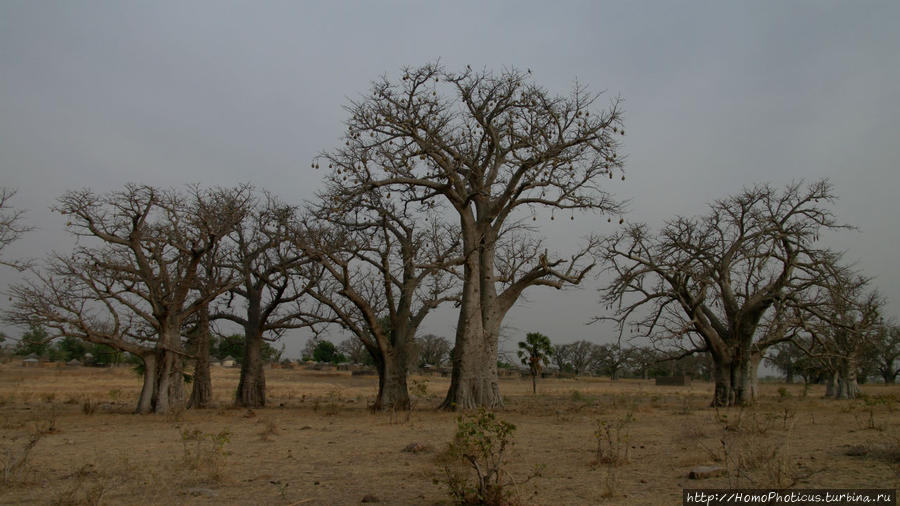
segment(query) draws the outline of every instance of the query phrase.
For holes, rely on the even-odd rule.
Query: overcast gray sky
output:
[[[347,101],[366,91],[370,81],[383,74],[396,75],[401,67],[439,60],[450,69],[529,67],[536,81],[554,92],[567,93],[575,80],[625,100],[627,182],[616,181],[611,190],[632,204],[628,219],[659,225],[670,216],[702,213],[707,202],[758,182],[784,183],[830,177],[840,198],[835,210],[842,221],[859,226],[859,231],[828,235],[826,244],[846,252],[890,300],[887,314],[900,317],[898,194],[900,186],[900,1],[645,2],[541,1],[476,2],[74,1],[0,0],[0,185],[19,189],[12,205],[28,210],[27,221],[38,227],[8,251],[11,256],[40,256],[72,245],[59,218],[48,213],[54,199],[69,189],[114,190],[129,182],[179,187],[187,183],[230,185],[249,181],[296,204],[313,196],[322,175],[309,168],[312,156],[338,143]],[[599,311],[596,290],[601,281],[592,280],[579,290],[533,289],[505,322],[519,334],[539,330],[556,342],[611,340],[608,330],[582,324]],[[554,223],[551,238],[561,249],[589,231],[611,231],[605,219],[589,216]],[[448,310],[427,322],[424,330],[452,337],[454,318]],[[0,270],[0,288],[20,279],[18,272]],[[287,339],[289,355],[299,354],[302,336]]]

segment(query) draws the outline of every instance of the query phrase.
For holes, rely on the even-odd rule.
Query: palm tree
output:
[[[553,350],[549,338],[541,333],[534,332],[526,334],[526,340],[518,343],[519,348],[518,353],[523,365],[528,365],[532,377],[533,393],[536,393],[536,378],[541,372],[543,366],[548,364],[549,357],[553,355]]]

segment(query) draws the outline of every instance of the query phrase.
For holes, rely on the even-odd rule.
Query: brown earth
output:
[[[216,368],[213,374],[216,408],[144,417],[131,414],[140,387],[138,378],[126,368],[31,369],[11,362],[0,367],[0,504],[359,504],[364,498],[386,504],[450,504],[440,457],[455,433],[458,414],[434,411],[449,383],[445,377],[413,377],[416,405],[411,413],[372,413],[367,410],[376,393],[377,378],[297,369],[267,369],[270,408],[251,411],[230,407],[239,370]],[[525,504],[681,504],[682,487],[898,488],[900,473],[900,386],[862,385],[864,398],[852,401],[824,400],[822,387],[764,384],[760,401],[754,408],[717,410],[708,407],[713,387],[704,382],[685,387],[657,387],[650,381],[592,378],[540,380],[534,396],[528,379],[501,379],[501,388],[506,406],[497,416],[516,425],[506,470],[521,482],[539,465],[543,474],[518,488],[518,502]],[[728,473],[704,480],[688,480],[688,473],[697,466],[720,466]]]

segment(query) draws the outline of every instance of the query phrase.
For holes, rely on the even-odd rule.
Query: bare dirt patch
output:
[[[239,370],[215,368],[213,376],[215,407],[206,410],[143,416],[131,414],[141,382],[129,369],[28,369],[8,363],[0,367],[0,504],[359,504],[364,498],[387,504],[450,504],[439,459],[456,431],[456,414],[435,411],[449,384],[445,377],[416,377],[418,396],[412,413],[371,413],[367,408],[374,400],[378,378],[295,369],[268,369],[269,407],[252,411],[230,407]],[[511,476],[527,476],[540,464],[544,472],[518,492],[525,504],[680,504],[683,487],[789,487],[898,488],[900,473],[900,386],[863,385],[864,399],[849,401],[822,400],[823,390],[814,386],[805,395],[802,385],[763,385],[760,403],[754,408],[719,410],[708,408],[713,386],[699,382],[687,387],[658,387],[647,381],[585,378],[542,380],[533,396],[529,379],[500,380],[506,407],[497,416],[516,425],[508,467]],[[688,473],[697,466],[720,466],[728,473],[701,481],[688,480]]]

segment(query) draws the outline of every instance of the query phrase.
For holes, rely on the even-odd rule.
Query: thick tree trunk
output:
[[[497,368],[499,327],[503,316],[486,304],[496,300],[490,275],[483,275],[483,260],[492,254],[492,250],[486,252],[484,246],[478,246],[484,236],[463,225],[464,250],[468,253],[464,267],[464,278],[462,300],[457,326],[457,332],[452,358],[451,386],[440,408],[450,410],[484,407],[490,409],[503,407],[503,402],[499,390]]]
[[[393,350],[385,355],[381,352],[375,360],[379,375],[379,391],[372,409],[376,411],[381,410],[409,410],[411,406],[409,396],[407,382],[407,366],[405,354],[400,350]]]
[[[181,350],[179,327],[173,329],[163,333],[160,337],[161,345],[157,350],[158,367],[156,379],[155,397],[153,411],[157,413],[167,413],[176,408],[183,406],[184,400],[184,383],[181,354],[176,352]]]
[[[146,414],[153,411],[157,373],[156,353],[146,353],[140,357],[142,360],[144,368],[142,389],[140,394],[135,412],[139,414]]]
[[[733,388],[732,401],[732,405],[748,405],[752,404],[755,398],[755,383],[756,375],[753,369],[754,365],[758,366],[758,359],[755,363],[750,349],[752,337],[743,341],[737,351],[731,365],[732,371],[732,390]]]
[[[832,398],[836,397],[838,390],[838,376],[836,372],[831,372],[826,379],[826,390],[825,397]]]
[[[533,370],[531,374],[532,378],[533,394],[536,394],[536,384],[537,372],[536,374]]]
[[[483,407],[491,409],[504,407],[499,390],[496,357],[496,348],[492,353],[484,350],[483,342],[480,346],[457,347],[462,349],[458,352],[454,351],[453,368],[450,388],[440,408],[454,410],[465,410]]]
[[[497,369],[497,337],[482,330],[480,314],[467,319],[468,326],[463,323],[464,315],[461,311],[455,347],[453,351],[451,385],[440,409],[465,410],[481,407],[491,409],[504,407],[500,393]]]
[[[208,310],[204,309],[199,312],[199,321],[195,333],[191,336],[193,352],[195,356],[195,364],[191,397],[188,403],[188,408],[201,409],[208,407],[212,399],[212,392],[210,368],[210,349],[209,316]]]
[[[725,407],[733,405],[734,401],[734,393],[732,383],[732,369],[731,365],[723,360],[714,360],[713,373],[713,378],[715,386],[714,397],[712,404],[713,407]]]
[[[757,401],[759,397],[759,392],[758,371],[762,356],[761,354],[751,354],[749,365],[747,369],[749,374],[749,402],[753,403]]]
[[[262,354],[262,334],[249,327],[245,332],[245,340],[244,355],[242,361],[240,378],[236,393],[235,404],[242,407],[253,408],[260,408],[266,406],[266,384]]]
[[[842,361],[838,376],[838,384],[835,399],[854,399],[858,397],[859,393],[859,389],[857,377],[857,365],[855,360],[851,358],[847,358]]]

